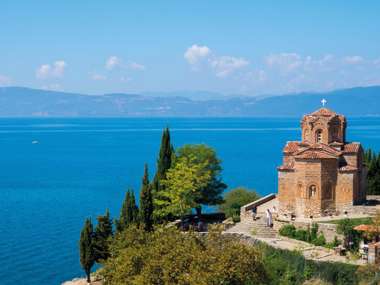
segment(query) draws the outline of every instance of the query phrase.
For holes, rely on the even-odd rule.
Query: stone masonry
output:
[[[351,207],[364,202],[366,198],[366,177],[367,171],[363,163],[363,150],[360,143],[354,142],[350,143],[346,142],[346,118],[326,108],[321,108],[315,112],[304,116],[301,122],[302,134],[302,141],[288,141],[283,150],[283,163],[278,169],[278,198],[279,214],[285,217],[297,217],[310,218],[341,214]]]

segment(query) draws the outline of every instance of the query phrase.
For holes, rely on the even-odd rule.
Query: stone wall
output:
[[[342,172],[338,174],[338,186],[336,192],[336,209],[341,213],[345,211],[353,205],[354,187],[354,173],[350,173]]]

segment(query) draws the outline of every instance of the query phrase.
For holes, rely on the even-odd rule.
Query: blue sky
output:
[[[115,92],[133,92],[191,90],[215,91],[227,94],[275,94],[308,91],[320,91],[357,86],[380,85],[380,1],[374,1],[204,1],[105,1],[95,0],[35,1],[1,0],[0,5],[0,85],[22,86],[96,94]]]

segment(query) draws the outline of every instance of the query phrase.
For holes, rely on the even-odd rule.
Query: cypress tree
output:
[[[126,194],[122,207],[120,214],[119,220],[116,221],[116,226],[117,232],[121,232],[122,231],[130,225],[137,222],[138,220],[138,208],[136,204],[135,197],[134,193],[132,189],[129,189],[126,193]]]
[[[367,178],[368,185],[367,192],[369,194],[375,195],[379,195],[380,193],[380,153],[376,154],[376,152],[375,152],[370,149],[366,151],[365,158],[365,162],[368,169]]]
[[[130,203],[128,207],[128,214],[130,218],[129,220],[129,224],[136,223],[138,223],[139,219],[139,210],[136,204],[136,201],[134,192],[131,188],[130,192],[131,191],[130,195],[131,197]]]
[[[105,216],[98,216],[97,219],[98,222],[95,230],[94,239],[94,247],[95,261],[97,262],[106,260],[110,255],[109,249],[109,245],[110,239],[113,235],[112,222],[109,211],[107,208]]]
[[[166,178],[166,174],[167,170],[171,167],[173,155],[174,155],[174,151],[173,147],[171,143],[170,134],[169,128],[165,128],[163,131],[161,140],[161,144],[159,154],[159,156],[157,160],[157,168],[156,173],[153,180],[153,189],[156,193],[162,189],[162,185],[159,181]]]
[[[86,273],[87,281],[89,284],[91,282],[90,277],[90,275],[91,269],[95,262],[93,244],[93,226],[90,219],[86,219],[85,223],[80,235],[79,248],[80,246],[80,261],[81,265],[85,272]]]
[[[144,171],[144,175],[142,179],[142,185],[140,195],[140,222],[143,226],[146,231],[151,231],[153,227],[153,205],[152,188],[149,182],[148,166],[145,163]]]

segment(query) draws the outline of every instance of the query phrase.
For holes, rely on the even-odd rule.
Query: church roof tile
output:
[[[294,141],[288,141],[283,150],[283,152],[289,153],[293,153],[298,151],[300,148],[300,142]]]
[[[332,157],[336,158],[340,156],[341,152],[330,146],[325,144],[320,143],[316,143],[309,146],[296,152],[295,154],[297,157],[301,157],[305,154],[308,153],[307,155],[316,156],[316,158],[328,158]],[[319,154],[312,155],[309,153],[318,153]]]
[[[344,153],[357,153],[359,151],[360,147],[360,143],[348,143],[350,144],[345,144],[343,150]]]
[[[310,114],[313,116],[324,116],[329,117],[337,115],[338,114],[333,111],[327,108],[321,108],[316,111]]]
[[[315,149],[308,149],[297,155],[296,154],[296,158],[301,159],[335,159],[338,157],[334,155],[324,151]]]

